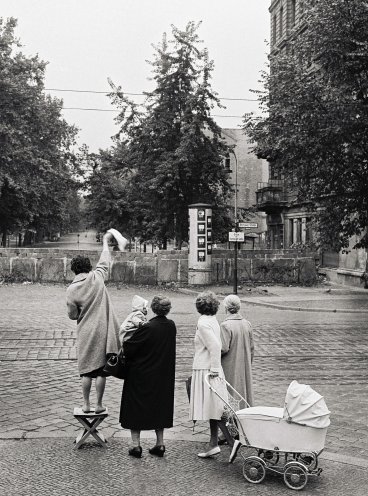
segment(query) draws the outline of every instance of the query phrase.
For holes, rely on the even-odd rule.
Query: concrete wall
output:
[[[113,252],[109,275],[110,281],[117,283],[151,285],[169,283],[173,282],[183,285],[188,284],[188,255],[186,251],[161,251],[153,254],[141,253]],[[316,281],[316,266],[313,256],[299,256],[294,250],[259,250],[255,251],[239,251],[238,260],[238,282],[252,282],[270,283],[274,282],[311,284]],[[70,269],[70,260],[80,252],[76,250],[65,251],[56,249],[43,249],[21,248],[19,249],[0,249],[0,280],[7,277],[11,280],[21,281],[69,283],[74,276]],[[215,250],[212,259],[212,283],[219,283],[233,280],[234,252],[230,250]],[[93,251],[83,251],[84,255],[89,257],[93,266],[97,263],[100,253]]]
[[[353,249],[353,246],[357,243],[359,239],[357,236],[353,236],[350,240],[349,247],[347,252],[340,251],[338,255],[337,267],[321,267],[319,272],[327,277],[330,281],[338,284],[360,288],[366,287],[367,283],[365,279],[368,256],[367,249]]]
[[[293,283],[307,285],[311,285],[317,282],[317,276],[316,261],[313,254],[307,255],[303,255],[293,250],[263,250],[245,251],[238,251],[238,280],[240,284],[252,282],[261,283],[284,283],[288,284]],[[214,252],[212,259],[212,274],[214,283],[226,281],[229,282],[233,280],[234,262],[234,255],[232,251],[221,251],[219,250]]]

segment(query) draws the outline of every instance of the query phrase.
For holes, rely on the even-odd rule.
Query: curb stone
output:
[[[276,309],[280,310],[284,310],[306,312],[312,312],[335,313],[345,313],[364,314],[368,314],[368,310],[364,309],[330,309],[317,307],[313,308],[295,307],[289,305],[283,305],[261,301],[256,299],[251,299],[243,297],[239,297],[241,301],[250,305],[258,306],[262,306]],[[200,291],[186,288],[178,288],[178,291],[184,294],[190,294],[197,295]],[[221,299],[224,299],[224,296],[220,295],[216,295]]]

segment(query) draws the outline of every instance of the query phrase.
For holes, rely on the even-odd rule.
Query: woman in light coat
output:
[[[254,344],[251,324],[239,313],[241,303],[238,295],[228,295],[224,300],[224,305],[227,316],[221,324],[222,358],[222,365],[226,379],[231,385],[237,391],[244,397],[249,405],[253,406],[252,367],[252,363],[254,355]],[[245,408],[245,403],[241,401],[240,408]]]
[[[220,453],[220,449],[218,445],[218,421],[220,421],[224,410],[224,404],[208,386],[205,381],[205,377],[209,374],[211,380],[215,380],[217,376],[224,377],[221,365],[221,348],[220,327],[215,315],[216,315],[220,303],[215,294],[210,292],[204,292],[199,294],[196,300],[196,307],[201,316],[199,317],[194,341],[195,351],[193,362],[190,401],[190,418],[194,421],[209,421],[210,425],[210,439],[209,448],[206,452],[197,454],[200,458],[206,458]],[[222,387],[218,383],[217,387]]]
[[[108,274],[109,265],[111,258],[109,250],[109,243],[113,238],[112,233],[106,233],[103,238],[103,246],[101,256],[94,271],[89,258],[81,255],[74,257],[71,262],[71,269],[76,275],[67,290],[67,308],[69,318],[77,321],[77,332],[78,366],[82,382],[83,402],[83,412],[90,412],[90,394],[92,379],[95,379],[97,401],[94,412],[99,414],[105,410],[102,402],[105,388],[107,374],[103,369],[106,363],[107,357],[110,353],[117,353],[119,348],[119,342],[118,338],[119,324],[108,293],[105,284]]]

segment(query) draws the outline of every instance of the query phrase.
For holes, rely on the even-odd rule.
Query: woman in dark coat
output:
[[[160,295],[154,297],[151,304],[151,309],[157,315],[138,329],[130,339],[124,343],[124,350],[129,366],[128,375],[124,382],[119,420],[123,428],[131,429],[133,446],[129,451],[130,455],[138,458],[142,457],[142,449],[140,445],[140,430],[155,430],[157,439],[156,445],[148,451],[152,454],[162,457],[165,451],[163,439],[164,428],[169,428],[173,426],[175,371],[176,347],[176,327],[174,322],[166,318],[171,308],[171,303],[169,299]]]

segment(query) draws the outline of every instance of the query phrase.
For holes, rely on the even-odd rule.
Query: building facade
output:
[[[312,243],[313,235],[310,225],[311,215],[306,205],[298,204],[295,191],[290,181],[285,181],[283,177],[276,175],[270,163],[269,180],[258,184],[256,194],[257,208],[267,214],[267,248],[275,249],[308,246]],[[270,55],[271,63],[273,58],[287,49],[289,41],[296,37],[303,29],[302,15],[303,9],[303,0],[272,0],[270,8],[271,34]]]
[[[270,38],[271,42],[270,46],[271,56],[277,52],[285,49],[288,41],[298,34],[298,33],[303,27],[302,19],[303,7],[303,0],[272,0],[271,5],[269,9],[271,21],[271,33]]]
[[[257,190],[259,183],[267,181],[269,169],[267,161],[259,159],[251,152],[251,145],[244,133],[241,129],[231,128],[222,128],[222,134],[227,144],[233,148],[233,152],[225,160],[225,166],[229,173],[229,181],[232,186],[233,192],[230,199],[229,205],[231,209],[235,207],[235,186],[237,183],[237,209],[248,209],[251,207],[256,207],[257,201]],[[250,229],[240,229],[244,231],[246,240],[241,246],[241,248],[249,249],[255,246],[264,246],[267,228],[266,213],[259,211],[255,211],[254,213],[247,216],[247,220],[258,226]]]
[[[313,233],[310,225],[310,221],[313,214],[311,208],[297,202],[295,191],[291,182],[275,175],[270,164],[270,179],[264,183],[259,183],[256,194],[258,209],[266,213],[268,230],[267,239],[270,248],[286,248],[304,246],[308,247],[313,241]],[[299,36],[305,28],[303,21],[303,0],[271,0],[270,9],[270,61],[278,55],[288,49],[289,42]],[[321,272],[334,282],[360,287],[368,285],[367,272],[368,262],[367,249],[352,249],[358,240],[353,237],[350,241],[350,246],[348,250],[338,252],[328,251],[321,253]]]

